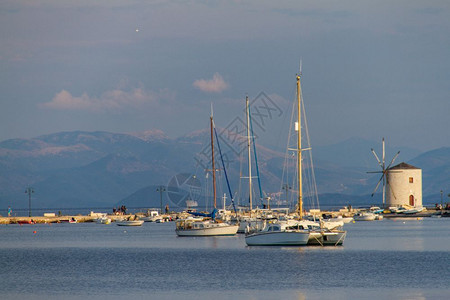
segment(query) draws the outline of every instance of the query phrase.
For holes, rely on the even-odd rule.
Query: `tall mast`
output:
[[[212,159],[212,166],[213,184],[213,193],[214,207],[216,210],[216,181],[215,174],[216,170],[215,167],[214,148],[214,144],[213,125],[213,114],[211,110],[210,122],[211,134],[211,141]]]
[[[246,96],[246,107],[247,127],[247,136],[248,156],[248,166],[249,186],[249,197],[250,215],[251,217],[252,209],[252,181],[251,162],[251,145],[250,126],[249,106],[249,103],[248,96]]]
[[[298,177],[298,211],[300,219],[302,219],[303,215],[302,192],[302,161],[301,128],[301,86],[300,82],[301,72],[297,75],[297,112],[298,116],[297,127],[297,135],[298,143],[297,147],[298,159],[298,171],[297,169]]]

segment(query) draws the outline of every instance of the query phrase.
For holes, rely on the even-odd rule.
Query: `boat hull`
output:
[[[288,232],[259,232],[251,234],[245,237],[246,244],[249,246],[302,246],[307,245],[310,236],[309,232],[297,231],[290,231]]]
[[[140,226],[145,222],[141,220],[137,220],[135,221],[120,221],[115,223],[119,226]]]
[[[107,224],[105,225],[111,224],[111,219],[109,218],[103,217],[105,218],[100,218],[96,220],[96,223],[99,224]]]
[[[227,225],[229,226],[224,226],[208,228],[196,229],[176,229],[176,234],[179,236],[229,236],[236,235],[237,231],[239,227],[238,225]]]
[[[354,218],[355,221],[374,221],[376,219],[376,215],[374,214],[358,214],[360,215],[355,215]]]
[[[346,231],[326,231],[324,232],[311,232],[308,242],[308,245],[333,246],[336,246],[343,245],[346,235]]]

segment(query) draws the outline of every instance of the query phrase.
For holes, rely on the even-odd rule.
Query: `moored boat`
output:
[[[337,229],[330,230],[321,228],[323,229],[317,230],[311,230],[310,233],[310,237],[308,241],[308,245],[332,246],[338,246],[343,245],[346,235],[346,231]]]
[[[194,218],[186,218],[188,219],[176,220],[176,234],[179,236],[226,236],[235,235],[240,225],[234,225],[223,222],[219,222],[212,220],[201,220]]]
[[[212,172],[213,182],[213,193],[214,209],[210,214],[193,212],[189,212],[190,214],[210,218],[210,219],[189,218],[176,221],[176,234],[179,236],[220,236],[235,235],[240,225],[216,220],[217,209],[216,194],[216,171],[214,153],[214,132],[215,128],[213,120],[213,115],[211,110],[210,122],[211,144],[211,152],[212,158],[211,160],[212,166],[211,170],[215,170]],[[219,150],[220,152],[220,146],[217,137],[217,132],[216,137]],[[225,166],[224,167],[225,178],[226,177]],[[230,194],[232,194],[230,188],[229,190]]]
[[[309,239],[307,245],[333,246],[338,246],[342,245],[345,239],[346,235],[346,231],[342,230],[343,222],[341,222],[339,226],[338,222],[323,222],[323,221],[319,223],[307,220],[290,220],[291,227],[301,229],[305,229],[309,230],[310,234]],[[330,226],[330,223],[335,223],[336,226]],[[329,227],[324,226],[328,225]]]
[[[116,225],[121,226],[140,226],[145,222],[142,220],[123,220],[121,221],[115,221]]]
[[[413,207],[409,209],[404,210],[400,213],[407,214],[415,214],[423,211],[424,210],[423,206],[415,206],[417,207]]]
[[[305,229],[300,229],[294,226],[290,226],[286,221],[281,223],[272,223],[265,226],[262,230],[249,234],[245,237],[245,241],[248,246],[302,246],[307,245],[310,235],[310,231]]]
[[[368,212],[359,212],[354,215],[354,220],[357,221],[374,221],[376,219],[376,215],[374,213]]]
[[[154,210],[148,212],[147,216],[146,216],[139,218],[145,222],[156,222],[157,220],[162,218],[162,216],[160,216],[158,211]]]
[[[96,219],[95,218],[95,222],[98,224],[107,224],[105,225],[111,224],[111,219],[105,216],[101,217],[100,217]]]
[[[302,179],[302,150],[301,117],[301,94],[300,73],[297,77],[297,121],[295,125],[297,133],[297,148],[289,150],[295,150],[297,157],[296,165],[298,188],[297,216],[299,220],[291,220],[283,221],[279,220],[266,226],[263,230],[247,234],[245,238],[247,245],[251,246],[286,245],[293,245],[297,246],[308,245],[342,245],[346,236],[346,231],[340,229],[344,224],[343,220],[337,220],[333,222],[322,222],[321,224],[303,219],[303,202]]]
[[[337,215],[339,216],[327,219],[324,219],[325,222],[342,222],[344,224],[352,222],[354,220],[353,217],[345,217],[341,215]]]

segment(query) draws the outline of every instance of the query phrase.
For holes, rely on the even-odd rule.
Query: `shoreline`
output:
[[[69,220],[76,220],[76,223],[96,222],[96,220],[99,216],[95,214],[93,215],[83,215],[79,214],[77,215],[45,216],[34,216],[30,217],[26,216],[19,216],[6,217],[0,216],[0,224],[19,224],[19,222],[32,222],[40,224],[51,223],[69,223]],[[413,214],[400,214],[394,213],[380,214],[385,218],[389,219],[398,218],[426,218],[431,217],[436,214],[437,210],[428,209],[427,211]],[[126,219],[133,219],[137,216],[138,218],[146,215],[143,213],[139,213],[135,214],[120,215],[110,214],[105,215],[113,222],[120,221]],[[335,211],[320,211],[320,216],[322,214],[334,217],[341,216],[348,217],[352,217],[358,210],[353,210],[349,212]],[[185,211],[184,212],[171,213],[163,216],[169,217],[173,220],[177,219],[186,215]],[[448,215],[450,211],[442,211]]]

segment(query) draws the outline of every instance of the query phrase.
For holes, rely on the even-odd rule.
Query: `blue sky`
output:
[[[260,136],[263,143],[269,146],[278,145],[280,132],[287,129],[288,111],[295,96],[295,76],[302,58],[303,91],[313,145],[327,145],[353,137],[380,140],[384,136],[390,144],[427,150],[450,145],[450,83],[450,1],[162,1],[33,1],[5,0],[0,3],[0,139],[25,138],[62,131],[83,130],[91,131],[132,132],[159,129],[171,137],[177,137],[208,126],[210,103],[214,104],[216,124],[224,128],[243,113],[245,94],[254,99],[262,91],[275,103],[282,113],[265,124]]]

